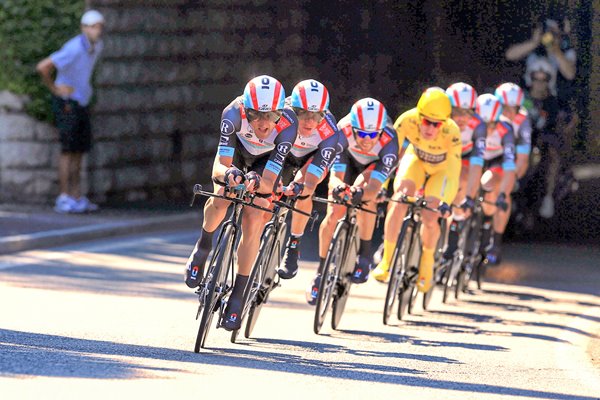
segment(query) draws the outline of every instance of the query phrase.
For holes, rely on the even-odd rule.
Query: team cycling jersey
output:
[[[384,128],[380,136],[378,141],[370,151],[363,151],[358,145],[354,136],[349,114],[339,121],[338,126],[340,133],[337,147],[336,158],[332,167],[333,172],[345,172],[350,164],[358,164],[365,169],[372,164],[374,165],[370,176],[382,183],[387,179],[398,164],[399,143],[391,123],[388,123]]]
[[[275,128],[265,140],[257,137],[246,117],[240,96],[224,109],[222,114],[220,142],[218,148],[218,156],[231,157],[240,161],[245,165],[235,165],[239,168],[248,167],[254,163],[257,159],[268,156],[264,169],[268,170],[277,175],[281,172],[284,162],[296,139],[297,131],[297,117],[291,109],[284,109],[282,115]]]
[[[485,161],[488,161],[502,158],[502,169],[506,171],[513,171],[516,169],[515,160],[515,142],[512,127],[508,124],[504,122],[497,122],[494,131],[483,139],[478,139],[475,145],[480,151],[483,150],[482,155],[472,156],[470,160],[471,164],[483,166]]]
[[[502,115],[500,120],[509,124],[512,125],[517,154],[529,154],[531,150],[531,139],[532,129],[531,122],[529,118],[527,110],[525,108],[521,107],[519,111],[512,121]]]
[[[295,167],[301,167],[310,160],[307,172],[316,176],[320,179],[330,168],[335,158],[339,133],[334,116],[327,111],[323,119],[311,133],[307,136],[298,134],[286,162],[286,168],[288,163]]]
[[[473,149],[473,145],[478,137],[486,137],[486,126],[483,120],[476,114],[475,114],[469,122],[466,128],[461,130],[462,156],[464,158],[468,157],[471,153]]]
[[[435,139],[429,140],[423,138],[420,132],[421,119],[418,110],[414,108],[400,115],[394,124],[399,140],[407,139],[410,143],[402,160],[397,174],[399,178],[413,181],[418,189],[425,184],[425,195],[436,197],[449,204],[453,201],[458,191],[458,186],[461,168],[462,145],[461,141],[460,130],[454,121],[450,119],[443,122]]]

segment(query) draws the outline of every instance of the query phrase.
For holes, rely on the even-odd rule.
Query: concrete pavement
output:
[[[98,212],[86,214],[58,214],[49,206],[13,205],[0,205],[0,254],[16,253],[20,251],[58,246],[89,240],[161,230],[187,229],[200,228],[200,209],[185,207],[169,208],[161,207],[153,209],[141,208],[102,208]]]

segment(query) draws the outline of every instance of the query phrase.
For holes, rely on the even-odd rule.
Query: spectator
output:
[[[577,118],[571,112],[569,108],[570,87],[575,77],[576,71],[576,52],[571,46],[569,37],[570,29],[569,20],[565,18],[561,25],[557,19],[547,19],[541,24],[535,28],[531,38],[525,42],[513,45],[506,51],[506,59],[516,61],[525,58],[525,73],[523,78],[534,106],[532,118],[537,126],[536,131],[540,133],[538,140],[548,164],[545,179],[545,193],[539,211],[540,215],[545,218],[552,218],[555,206],[553,197],[561,166],[560,152],[567,149],[568,138],[577,124]],[[536,119],[536,109],[539,114]]]
[[[62,48],[39,62],[36,68],[44,83],[52,93],[52,108],[61,143],[61,151],[58,166],[60,193],[56,200],[55,211],[62,213],[80,213],[98,210],[98,206],[81,194],[81,170],[82,156],[91,149],[91,128],[88,105],[92,96],[91,79],[94,67],[103,48],[103,43],[100,39],[104,24],[104,17],[98,11],[89,10],[81,17],[81,33],[64,44]],[[52,77],[56,69],[56,80]]]

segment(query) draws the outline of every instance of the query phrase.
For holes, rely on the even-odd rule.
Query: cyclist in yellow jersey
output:
[[[424,185],[424,194],[429,206],[438,209],[444,218],[451,213],[451,205],[457,193],[461,168],[461,143],[460,130],[454,121],[450,119],[451,111],[451,103],[444,90],[439,88],[430,88],[424,92],[418,102],[417,107],[406,112],[397,119],[394,125],[400,144],[406,138],[410,143],[400,163],[394,183],[394,198],[398,199],[403,194],[411,196]],[[439,214],[424,209],[422,213],[423,223],[421,231],[422,249],[417,286],[421,292],[429,291],[432,282],[435,247],[441,232],[438,222]],[[402,221],[408,206],[390,201],[388,208],[385,224],[383,259],[373,272],[376,280],[385,281],[388,277],[391,260]]]

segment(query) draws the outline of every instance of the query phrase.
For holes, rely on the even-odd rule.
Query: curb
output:
[[[98,224],[90,226],[53,230],[5,237],[0,239],[0,255],[35,249],[47,248],[91,240],[142,233],[153,231],[172,230],[183,228],[199,227],[199,219],[197,211],[182,214],[171,216],[152,217],[136,220]]]

